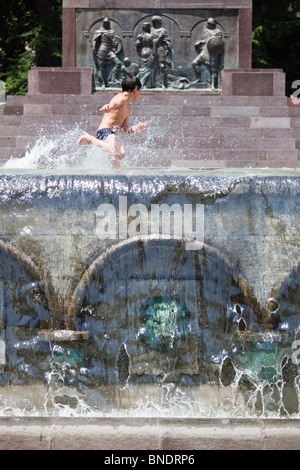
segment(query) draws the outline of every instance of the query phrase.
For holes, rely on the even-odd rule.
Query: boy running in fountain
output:
[[[112,155],[116,160],[113,161],[113,166],[117,168],[122,168],[121,160],[124,158],[125,154],[124,148],[119,138],[117,137],[116,132],[119,129],[127,133],[140,132],[145,132],[147,129],[147,123],[140,123],[135,126],[129,127],[129,119],[131,112],[130,102],[135,102],[139,97],[141,90],[141,81],[136,77],[129,75],[124,78],[122,82],[122,92],[113,97],[109,104],[105,105],[99,110],[105,112],[96,134],[96,137],[86,134],[80,137],[78,144],[93,144],[103,149]]]

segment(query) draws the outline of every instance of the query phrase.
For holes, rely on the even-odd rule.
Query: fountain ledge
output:
[[[197,450],[295,450],[299,448],[300,430],[300,420],[282,419],[236,419],[158,418],[68,418],[2,417],[0,421],[0,450],[102,450],[111,451],[124,450],[167,451],[176,451],[182,455],[187,451],[198,459]]]

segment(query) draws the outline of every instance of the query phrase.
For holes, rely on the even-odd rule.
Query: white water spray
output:
[[[81,136],[87,132],[82,125],[77,124],[70,129],[62,126],[58,123],[55,127],[46,129],[41,128],[37,133],[38,137],[34,144],[30,146],[28,145],[24,156],[20,158],[11,157],[2,167],[6,169],[43,170],[85,170],[92,171],[112,169],[112,160],[109,154],[100,148],[93,145],[78,145],[78,141]],[[163,132],[160,126],[156,123],[148,123],[148,132],[145,134],[130,135],[120,132],[119,136],[124,144],[126,151],[126,155],[124,161],[124,168],[165,166],[162,156],[162,150],[156,147],[155,139],[161,136]]]

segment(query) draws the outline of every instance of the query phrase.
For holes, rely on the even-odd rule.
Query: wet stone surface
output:
[[[185,406],[190,403],[199,408],[225,410],[229,402],[233,411],[238,401],[247,412],[267,416],[297,416],[299,404],[299,369],[296,343],[299,320],[298,214],[300,181],[298,176],[250,175],[188,175],[179,173],[170,175],[1,175],[0,306],[0,354],[1,364],[0,381],[3,392],[3,407],[9,402],[9,387],[44,386],[55,394],[48,396],[46,409],[69,407],[77,412],[84,405],[94,410],[133,409],[138,406],[153,407],[151,396],[162,406]],[[167,220],[173,224],[169,233],[153,232],[154,206],[166,210],[158,228]]]

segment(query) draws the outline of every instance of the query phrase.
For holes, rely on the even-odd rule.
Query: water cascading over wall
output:
[[[297,207],[299,195],[299,177],[294,175],[252,174],[246,171],[231,175],[205,174],[191,175],[183,171],[175,174],[139,174],[133,170],[127,175],[1,174],[1,299],[1,384],[4,410],[8,402],[7,389],[23,386],[29,414],[36,406],[29,387],[42,387],[45,397],[52,386],[52,406],[59,405],[77,409],[80,397],[89,409],[100,413],[113,412],[117,409],[164,409],[166,413],[178,413],[178,407],[193,403],[193,414],[203,416],[225,412],[229,400],[232,415],[240,412],[298,416],[298,366],[297,346],[299,299]]]

